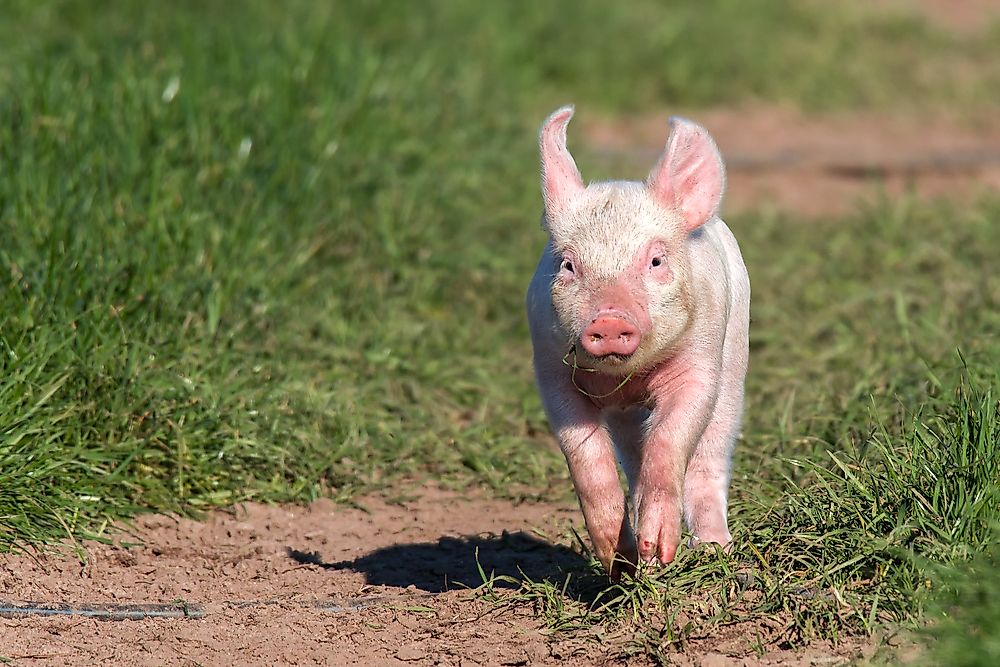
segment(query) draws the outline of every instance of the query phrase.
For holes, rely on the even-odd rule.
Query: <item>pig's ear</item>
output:
[[[672,117],[670,121],[671,132],[664,152],[647,179],[647,187],[657,201],[665,207],[680,211],[683,217],[685,230],[691,231],[702,225],[718,213],[725,185],[725,171],[721,156],[715,143],[705,128],[697,124],[679,117]]]
[[[573,105],[566,105],[550,115],[543,125],[540,132],[540,146],[542,193],[547,213],[557,213],[566,209],[568,203],[573,197],[584,189],[582,178],[573,158],[566,147],[566,134],[567,126],[574,112]]]

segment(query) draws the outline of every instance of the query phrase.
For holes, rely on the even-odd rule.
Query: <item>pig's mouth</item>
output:
[[[604,365],[615,366],[623,365],[630,361],[635,355],[635,353],[626,354],[616,353],[610,353],[599,355],[595,355],[573,344],[569,348],[562,360],[563,363],[574,368],[574,370],[591,373],[601,371],[597,368],[592,367],[586,362],[591,362]]]
[[[579,367],[580,370],[585,370],[589,372],[600,372],[600,368],[589,368],[596,365],[607,367],[621,366],[636,358],[638,350],[627,353],[611,351],[600,354],[596,354],[578,343],[571,345],[567,357],[573,360],[579,359],[582,363]]]
[[[593,399],[602,399],[612,395],[626,385],[636,373],[635,369],[628,373],[616,387],[607,393],[599,395],[591,394],[577,383],[577,372],[592,373],[601,373],[600,369],[588,366],[583,366],[578,363],[578,357],[579,351],[574,343],[569,349],[562,359],[563,363],[572,368],[572,381],[577,390],[583,394]],[[614,366],[624,365],[634,355],[630,354],[619,354],[615,353],[596,357],[584,351],[584,357],[602,363],[610,362],[609,365]]]
[[[627,363],[634,355],[634,353],[628,354],[610,353],[598,356],[590,355],[589,353],[585,353],[587,357],[603,363],[614,365],[621,365]]]
[[[564,364],[584,373],[600,373],[602,369],[591,367],[595,365],[606,366],[623,366],[636,357],[635,351],[625,354],[618,352],[609,352],[605,354],[593,354],[574,342],[569,348],[562,360]]]

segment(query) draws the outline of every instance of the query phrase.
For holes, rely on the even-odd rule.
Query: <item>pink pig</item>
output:
[[[544,225],[550,237],[526,295],[536,376],[543,404],[567,461],[596,555],[614,578],[637,562],[672,562],[680,539],[682,513],[696,541],[728,545],[727,502],[731,453],[740,428],[748,356],[749,278],[736,240],[718,214],[725,183],[724,165],[715,143],[704,127],[673,117],[667,147],[645,183],[626,181],[585,184],[566,145],[566,129],[574,108],[567,105],[550,116],[541,129],[540,140]],[[628,481],[630,502],[626,502],[618,477],[615,452]]]

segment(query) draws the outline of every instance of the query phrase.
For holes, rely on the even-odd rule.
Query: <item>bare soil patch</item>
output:
[[[597,665],[614,663],[632,638],[583,632],[567,638],[545,632],[528,608],[496,606],[479,598],[467,587],[481,583],[476,558],[487,573],[562,581],[564,569],[580,566],[581,558],[561,535],[580,520],[575,503],[517,503],[430,489],[400,505],[366,497],[357,509],[322,500],[306,507],[250,505],[212,513],[202,522],[163,516],[145,516],[113,545],[86,544],[86,562],[71,557],[41,554],[9,556],[0,561],[0,584],[4,601],[56,602],[76,606],[86,603],[184,603],[196,617],[109,621],[77,616],[0,618],[0,655],[16,664],[217,665],[247,664],[428,665]],[[671,658],[681,665],[744,665],[841,664],[866,647],[861,642],[755,655],[748,642],[768,628],[734,627],[714,638],[698,640]]]
[[[871,6],[898,13],[915,13],[940,26],[961,34],[981,32],[989,28],[992,23],[1000,19],[1000,4],[993,0],[875,0]]]
[[[531,625],[508,617],[479,621],[492,607],[473,601],[467,587],[481,583],[475,556],[487,572],[517,576],[549,577],[581,557],[523,530],[556,529],[573,518],[575,507],[559,505],[522,505],[431,490],[409,503],[392,505],[379,498],[364,498],[356,509],[321,500],[307,507],[277,507],[252,504],[210,514],[201,522],[165,516],[146,516],[137,521],[132,539],[124,534],[115,545],[86,544],[86,562],[54,555],[22,555],[5,558],[0,566],[0,582],[5,600],[70,603],[168,603],[179,600],[191,605],[202,618],[108,621],[76,617],[1,618],[0,656],[36,664],[374,664],[489,664],[510,659],[513,665],[529,654],[542,658],[544,644]],[[142,539],[142,546],[126,546],[130,540]]]
[[[806,116],[794,110],[777,106],[733,110],[729,109],[684,114],[706,126],[718,142],[727,164],[729,177],[724,212],[755,210],[785,211],[804,216],[841,215],[879,197],[911,194],[921,199],[944,198],[967,201],[1000,190],[1000,116],[994,111],[975,114],[930,117],[902,114],[859,113]],[[667,119],[674,111],[637,117],[606,119],[581,117],[585,147],[607,163],[611,171],[631,173],[651,167],[667,138]]]

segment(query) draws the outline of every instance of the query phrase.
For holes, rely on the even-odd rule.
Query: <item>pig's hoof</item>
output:
[[[649,540],[641,540],[638,546],[639,552],[639,557],[641,561],[647,564],[652,564],[656,559],[656,543]]]
[[[662,543],[658,544],[644,539],[640,544],[639,554],[641,562],[648,566],[668,565],[673,561],[676,555],[677,547],[675,544],[667,543]]]

